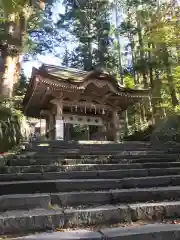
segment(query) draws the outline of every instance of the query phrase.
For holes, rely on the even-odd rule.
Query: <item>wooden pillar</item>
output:
[[[70,141],[71,140],[70,137],[70,125],[71,124],[67,123],[65,124],[64,125],[64,140],[66,141]]]
[[[40,138],[42,135],[42,121],[41,116],[39,122],[40,120]]]
[[[70,125],[71,124],[67,123],[67,141],[68,141],[72,140],[70,138]]]
[[[86,139],[85,140],[89,141],[90,140],[89,137],[90,139],[89,132],[89,125],[86,125],[85,128],[85,137]]]
[[[41,138],[45,137],[46,131],[46,121],[44,117],[43,116],[43,111],[41,111],[40,116],[40,136]]]
[[[103,123],[104,125],[100,127],[100,128],[103,138],[102,140],[105,141],[107,141],[107,124],[105,122]]]
[[[46,118],[46,136],[48,134],[49,136],[50,128],[50,120],[48,115]]]
[[[55,128],[54,120],[54,116],[52,111],[48,110],[42,110],[41,113],[41,117],[42,115],[44,119],[45,117],[46,121],[44,123],[45,127],[46,125],[44,134],[45,136],[48,132],[48,139],[52,140],[54,139],[53,134],[54,136],[53,131],[54,127]]]
[[[112,113],[112,120],[113,126],[114,140],[115,142],[119,142],[120,140],[120,133],[119,118],[118,112],[115,108]]]
[[[54,140],[54,134],[55,124],[54,117],[53,113],[50,113],[49,116],[49,139]]]

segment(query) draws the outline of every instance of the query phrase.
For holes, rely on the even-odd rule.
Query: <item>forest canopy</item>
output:
[[[26,62],[29,58],[36,58],[40,55],[46,55],[48,52],[60,60],[61,65],[86,70],[88,71],[94,68],[104,68],[116,77],[120,83],[127,87],[134,88],[147,88],[151,89],[152,97],[147,103],[141,103],[125,112],[124,115],[127,132],[130,127],[136,130],[140,129],[150,123],[154,123],[167,116],[179,111],[180,91],[180,6],[178,0],[115,0],[113,1],[107,0],[8,0],[4,1],[0,0],[0,11],[1,15],[0,22],[0,42],[1,60],[0,65],[1,69],[0,94],[3,98],[11,98],[18,92],[13,90],[22,79],[21,68],[22,59]]]

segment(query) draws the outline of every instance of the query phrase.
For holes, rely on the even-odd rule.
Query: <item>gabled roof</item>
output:
[[[51,65],[43,64],[39,69],[35,69],[36,74],[39,73],[39,75],[45,77],[49,79],[54,80],[53,85],[58,87],[58,86],[64,82],[69,83],[69,87],[74,87],[78,89],[83,88],[82,83],[88,80],[94,79],[93,80],[95,81],[100,80],[104,80],[109,81],[109,83],[113,85],[117,90],[117,95],[118,93],[119,92],[133,93],[149,94],[149,89],[133,89],[127,88],[120,84],[120,81],[115,77],[109,73],[105,71],[100,69],[96,69],[89,72],[80,70],[77,69]]]
[[[64,67],[60,66],[56,66],[52,65],[43,64],[40,68],[39,70],[43,73],[45,74],[45,73],[52,77],[56,78],[58,80],[80,81],[83,81],[84,77],[88,74],[86,73],[88,72],[80,70],[71,68]]]
[[[89,72],[84,71],[76,69],[62,67],[60,66],[49,65],[43,64],[39,69],[33,68],[30,82],[28,86],[26,94],[23,101],[23,105],[25,109],[31,108],[39,112],[43,104],[47,103],[48,99],[53,98],[52,94],[55,90],[55,92],[78,92],[84,94],[88,93],[89,95],[97,93],[99,97],[105,97],[106,94],[108,94],[107,99],[110,95],[113,98],[119,99],[119,104],[123,105],[122,99],[132,102],[136,102],[143,98],[149,97],[149,90],[130,89],[123,86],[120,83],[114,76],[103,70],[96,69]]]

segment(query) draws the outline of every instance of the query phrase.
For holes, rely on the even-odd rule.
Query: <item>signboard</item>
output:
[[[104,126],[103,125],[103,123],[102,118],[101,118],[97,116],[85,116],[79,115],[69,114],[65,114],[63,115],[64,119],[64,123],[74,124],[85,125]]]
[[[64,140],[64,121],[62,120],[56,120],[56,140]]]

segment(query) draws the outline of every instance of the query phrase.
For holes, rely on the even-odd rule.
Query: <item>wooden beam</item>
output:
[[[91,108],[96,107],[97,109],[102,108],[100,109],[105,108],[111,110],[113,109],[108,106],[100,104],[96,104],[89,102],[83,102],[73,101],[75,102],[67,101],[63,101],[63,105],[66,106],[70,106],[74,107],[72,106],[86,107]]]
[[[47,92],[48,93],[50,88],[48,87],[47,87],[44,92],[42,99],[40,95],[40,102],[39,106],[41,107],[43,104],[47,96]]]
[[[102,99],[103,104],[112,94],[113,93],[110,93],[106,94]]]
[[[62,104],[63,102],[63,106],[67,106],[71,107],[78,106],[76,107],[80,106],[78,107],[94,108],[93,107],[97,109],[103,109],[107,110],[112,111],[113,108],[109,106],[102,104],[94,104],[90,102],[83,102],[73,101],[75,102],[67,101],[63,101]]]
[[[84,99],[90,102],[93,100],[93,101],[97,101],[99,104],[103,104],[106,105],[105,102],[104,100],[103,102],[103,99],[101,97],[91,96],[83,96],[83,100]],[[107,103],[112,106],[113,106],[112,101],[105,101],[108,102]],[[107,100],[108,96],[106,99]]]

